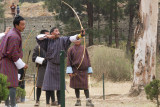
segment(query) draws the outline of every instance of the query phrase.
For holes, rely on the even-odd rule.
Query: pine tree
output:
[[[160,93],[160,80],[152,80],[154,81],[150,82],[151,83],[145,86],[145,90],[147,97],[147,99],[153,100],[156,99],[157,103],[157,107],[159,107],[159,98],[158,97]]]
[[[23,98],[26,96],[26,92],[25,89],[23,89],[19,87],[17,87],[16,90],[16,101],[18,101],[18,99]]]
[[[127,2],[127,4],[125,8],[125,15],[129,16],[129,27],[127,28],[129,28],[128,32],[129,30],[128,34],[128,38],[126,46],[126,52],[128,53],[131,47],[131,43],[133,36],[133,32],[134,28],[133,30],[133,24],[134,18],[138,16],[139,2],[139,0],[126,0]]]
[[[1,101],[6,100],[8,98],[9,92],[8,88],[9,84],[7,81],[7,76],[5,76],[2,74],[0,74],[0,104],[1,102]]]

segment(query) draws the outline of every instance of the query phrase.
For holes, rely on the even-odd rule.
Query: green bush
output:
[[[125,52],[119,49],[111,48],[104,46],[100,45],[98,46],[93,46],[88,48],[90,56],[91,62],[91,64],[93,68],[93,77],[97,79],[97,80],[101,80],[102,79],[102,75],[104,72],[105,76],[105,79],[108,79],[114,81],[121,81],[130,80],[131,78],[131,74],[132,68],[131,61],[125,57]]]
[[[9,92],[8,88],[9,84],[7,81],[7,76],[5,76],[2,74],[0,74],[0,104],[1,102],[1,101],[6,100],[8,98]]]
[[[23,89],[19,87],[17,87],[16,90],[16,100],[17,102],[20,98],[24,98],[26,96],[26,92],[25,89]]]
[[[156,99],[157,103],[157,107],[159,107],[159,101],[158,97],[160,93],[160,80],[152,80],[154,81],[150,82],[151,83],[145,86],[145,90],[147,97],[147,99],[153,100]]]

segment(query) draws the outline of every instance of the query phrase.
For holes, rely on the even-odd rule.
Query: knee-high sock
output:
[[[57,96],[58,104],[61,104],[60,91],[61,90],[57,90]]]
[[[51,91],[51,99],[53,103],[55,100],[55,95],[54,91]]]
[[[39,101],[41,94],[41,88],[38,88],[38,86],[36,91],[37,97],[37,101]]]
[[[87,89],[85,90],[84,91],[86,98],[89,98],[89,90]]]
[[[80,97],[80,90],[79,89],[75,89],[76,98],[79,99]]]
[[[50,91],[46,91],[46,104],[51,104],[49,103],[50,101],[51,92]]]

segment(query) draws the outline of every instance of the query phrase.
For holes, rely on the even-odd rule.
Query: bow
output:
[[[34,27],[28,35],[26,40],[25,40],[23,49],[25,49],[28,41],[30,38],[32,34],[35,29],[35,25]]]
[[[79,22],[81,29],[82,31],[83,29],[83,27],[79,17],[74,9],[67,3],[63,1],[61,2],[63,3],[72,9],[72,10],[76,16]],[[82,63],[84,58],[85,50],[85,36],[83,37],[84,41],[84,46],[83,55],[80,63],[78,67],[77,66],[77,70],[78,70]]]

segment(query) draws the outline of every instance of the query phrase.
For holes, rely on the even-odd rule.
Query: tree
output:
[[[4,18],[4,11],[3,6],[4,5],[0,4],[0,18]]]
[[[59,8],[60,10],[61,3],[60,5],[60,1],[54,0],[45,0],[45,4],[47,7],[49,12],[53,12],[55,10],[56,11],[57,9],[57,12]]]
[[[113,0],[114,2],[114,6],[113,4],[114,8],[114,32],[115,38],[116,48],[120,47],[119,46],[119,39],[118,28],[119,28],[118,24],[118,20],[123,19],[123,6],[120,6],[120,4],[121,4],[125,1],[123,0]]]
[[[143,87],[147,84],[150,83],[155,75],[156,59],[156,48],[157,32],[158,14],[158,0],[140,0],[139,18],[139,22],[136,28],[135,29],[135,46],[134,65],[134,75],[133,86],[131,87],[131,91],[130,95],[139,95],[141,90],[141,87]]]
[[[89,46],[93,45],[93,3],[89,0],[87,0],[86,5],[87,3],[87,7],[88,21],[88,28],[90,29],[89,36]]]
[[[67,27],[64,28],[68,31],[72,30],[72,31],[76,30],[80,28],[79,23],[77,23],[75,22],[74,18],[77,19],[74,17],[76,17],[73,11],[67,6],[63,4],[60,3],[62,2],[55,0],[46,0],[45,3],[47,6],[49,11],[56,11],[56,13],[58,13],[57,19],[62,21]],[[72,6],[75,10],[79,17],[84,20],[85,21],[86,16],[88,15],[87,19],[88,23],[86,23],[86,25],[82,24],[85,26],[88,25],[86,26],[90,29],[88,30],[89,36],[89,45],[93,45],[93,4],[92,0],[65,0],[65,2]],[[69,29],[71,28],[67,26],[72,26],[74,22],[74,26],[75,24],[76,23],[77,25],[77,27],[75,26],[74,27],[73,29]],[[52,4],[58,4],[54,6]],[[87,12],[87,14],[83,14],[85,13]],[[76,21],[78,22],[78,20]],[[86,6],[88,7],[85,7]],[[81,21],[83,22],[82,20]]]
[[[112,0],[110,0],[110,5],[109,12],[110,10],[109,17],[109,27],[110,31],[109,36],[109,42],[108,46],[111,46],[112,44],[112,40],[113,30],[112,26],[113,28],[113,21],[112,23],[113,19],[113,5],[114,1]]]
[[[118,30],[118,20],[122,19],[123,17],[123,7],[122,7],[119,5],[125,1],[123,0],[101,0],[100,4],[101,8],[100,7],[101,11],[101,12],[104,16],[106,21],[108,22],[105,30],[108,31],[107,34],[108,35],[109,35],[109,39],[108,46],[112,46],[113,36],[114,35],[115,35],[115,39],[116,47],[120,46],[119,45],[119,41]],[[107,42],[108,40],[108,36],[106,36],[105,37],[105,41]]]
[[[158,97],[160,93],[160,80],[152,80],[154,81],[150,82],[151,83],[145,86],[145,90],[147,97],[147,99],[153,100],[156,99],[157,103],[157,107],[159,107],[159,97]]]
[[[131,43],[133,36],[133,21],[135,17],[137,17],[138,10],[139,4],[138,0],[126,0],[127,2],[127,4],[125,9],[125,13],[128,17],[129,15],[129,25],[128,29],[129,27],[128,34],[128,38],[126,46],[126,50],[127,54],[128,54],[131,47]]]
[[[157,34],[158,32],[157,37],[157,55],[160,55],[160,28],[158,26],[157,29],[158,30]],[[159,18],[157,19],[160,19],[160,11],[159,14]],[[160,8],[160,0],[159,2],[159,6]],[[158,22],[158,25],[160,25],[160,22]],[[160,9],[159,9],[159,10],[160,10]]]
[[[116,48],[120,47],[119,46],[119,42],[118,31],[118,3],[117,5],[118,1],[119,0],[113,0],[115,1],[114,6],[114,12],[115,16],[114,20],[115,32],[115,38]]]
[[[2,74],[0,74],[0,104],[2,100],[3,101],[4,99],[4,101],[8,98],[9,92],[8,88],[9,84],[7,81],[7,76],[5,76]]]
[[[25,89],[23,89],[19,87],[17,87],[16,90],[16,101],[17,101],[22,98],[25,98],[26,94],[26,93]]]

